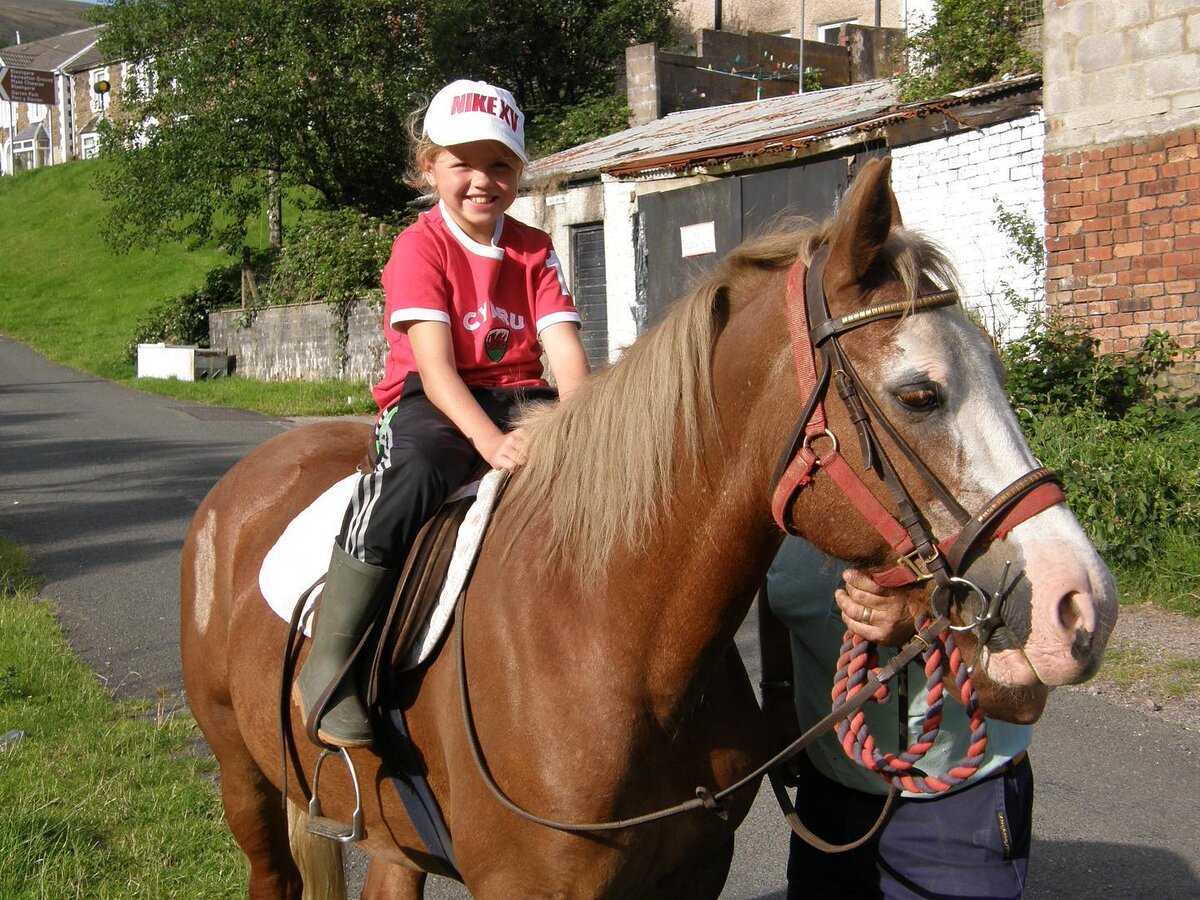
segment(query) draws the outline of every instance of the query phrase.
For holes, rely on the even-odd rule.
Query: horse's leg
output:
[[[734,841],[731,835],[727,842],[696,856],[685,865],[673,871],[660,880],[653,890],[644,896],[649,900],[716,900],[720,895],[727,879],[734,852]]]
[[[294,862],[289,846],[287,822],[279,790],[265,777],[241,739],[232,710],[203,705],[193,710],[219,763],[222,800],[230,830],[250,865],[248,898],[282,898],[300,900],[302,892],[301,875]]]
[[[360,900],[422,900],[427,873],[373,858],[369,865]]]

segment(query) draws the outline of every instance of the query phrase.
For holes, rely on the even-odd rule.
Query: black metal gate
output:
[[[854,173],[867,159],[884,154],[882,150],[869,150],[852,155],[722,179],[689,188],[641,196],[638,201],[640,221],[637,231],[638,298],[645,303],[644,322],[649,325],[661,319],[671,304],[686,293],[711,270],[714,264],[744,240],[768,231],[788,215],[822,219],[834,212]]]
[[[571,227],[572,293],[583,324],[581,336],[586,353],[593,369],[606,362],[608,358],[606,267],[603,223]]]

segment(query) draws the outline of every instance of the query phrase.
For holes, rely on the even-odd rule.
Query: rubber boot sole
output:
[[[363,749],[371,747],[374,741],[370,738],[359,740],[344,740],[325,731],[318,725],[317,732],[318,739],[326,746],[349,749]],[[301,720],[306,734],[308,723],[308,713],[299,686],[293,681],[291,696],[294,703],[301,714]]]

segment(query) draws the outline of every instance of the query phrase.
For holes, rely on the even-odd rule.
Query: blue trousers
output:
[[[897,799],[892,814],[874,839],[856,850],[835,854],[822,853],[793,835],[788,865],[788,900],[835,898],[906,900],[1013,900],[1022,896],[1027,868],[1032,826],[1033,774],[1027,757],[1023,755],[1003,770],[960,791],[932,799]],[[802,754],[796,806],[805,824],[827,841],[844,844],[863,836],[877,817],[885,798],[847,788],[822,776]]]

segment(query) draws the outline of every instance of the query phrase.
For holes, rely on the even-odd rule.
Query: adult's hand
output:
[[[899,646],[915,634],[914,617],[909,608],[909,589],[890,589],[879,586],[865,571],[849,568],[843,574],[844,586],[835,592],[835,600],[841,612],[841,617],[850,631],[873,643],[888,646]]]

